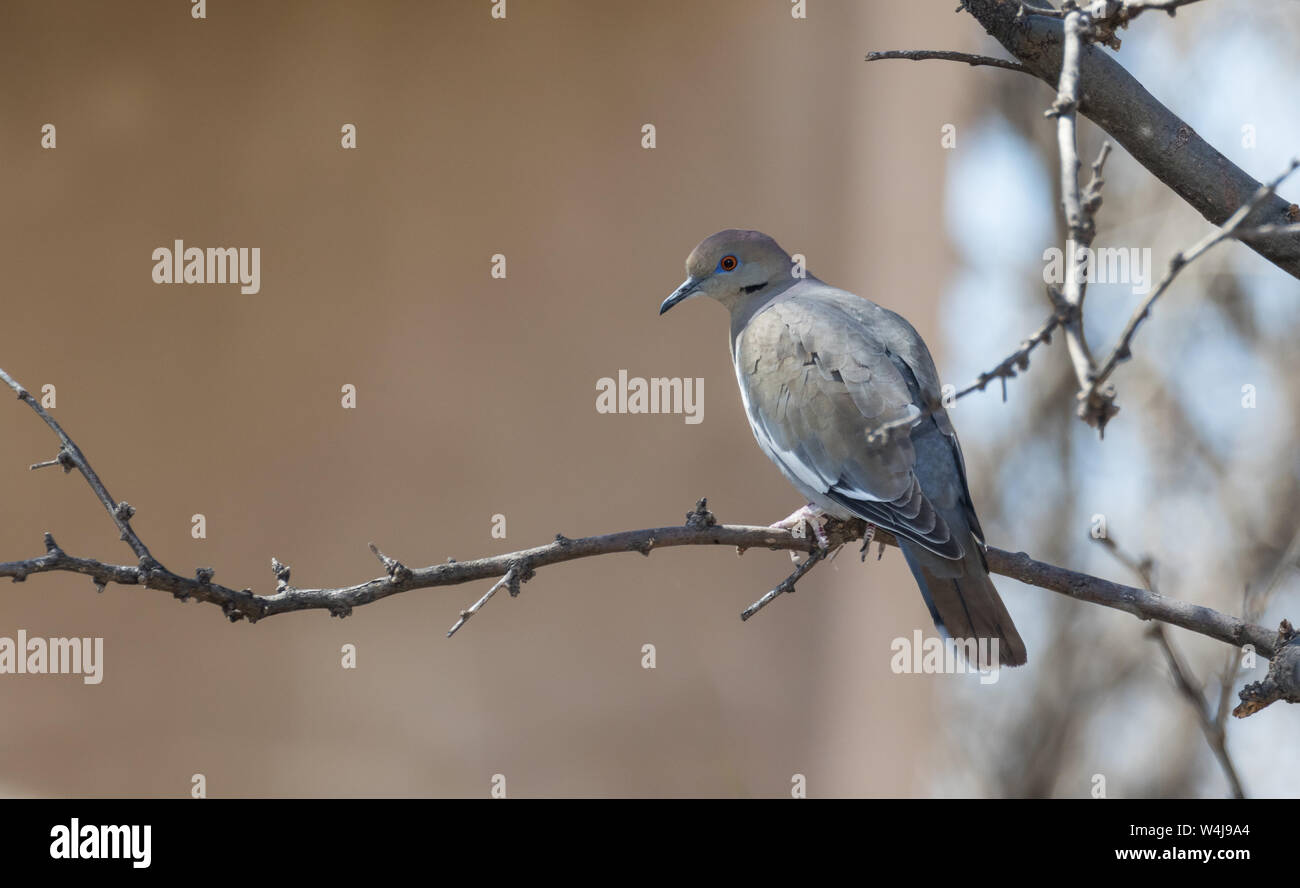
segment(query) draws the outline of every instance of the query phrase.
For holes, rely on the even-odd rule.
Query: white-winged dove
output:
[[[894,533],[938,629],[959,640],[996,640],[1001,665],[1020,665],[1026,661],[1025,647],[988,574],[981,529],[971,501],[961,449],[942,402],[939,377],[926,346],[914,328],[898,314],[806,274],[798,277],[791,257],[772,238],[759,232],[731,229],[709,236],[688,255],[686,281],[661,304],[660,314],[693,295],[705,295],[725,305],[731,313],[731,349],[740,391],[753,433],[762,449],[818,512],[843,519],[855,516]],[[820,515],[803,509],[790,519]]]

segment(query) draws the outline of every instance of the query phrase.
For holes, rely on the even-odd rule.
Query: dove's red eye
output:
[[[737,258],[733,255],[727,255],[722,258],[719,265],[722,270],[728,272],[733,270],[739,265]]]

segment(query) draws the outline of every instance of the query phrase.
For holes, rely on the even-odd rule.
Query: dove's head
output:
[[[774,287],[783,287],[794,279],[792,259],[772,238],[758,231],[728,229],[710,236],[695,247],[686,261],[687,279],[661,304],[660,315],[691,296],[704,295],[721,302],[733,312],[758,300],[764,300],[774,292]]]

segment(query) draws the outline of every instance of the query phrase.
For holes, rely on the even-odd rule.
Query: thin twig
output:
[[[814,566],[825,558],[828,551],[824,549],[818,548],[811,551],[803,561],[799,563],[794,572],[774,588],[768,592],[740,613],[742,621],[746,621],[772,601],[783,593],[794,593],[797,581],[801,578]]]
[[[996,67],[1023,73],[1031,73],[1026,66],[1019,62],[981,55],[962,52],[935,50],[890,50],[869,52],[865,57],[865,61],[892,60],[898,59],[915,61],[926,60],[945,60],[965,63],[973,67],[980,66]]]
[[[501,587],[509,584],[515,576],[515,570],[511,568],[482,597],[467,609],[460,612],[459,618],[446,634],[448,638],[453,637],[460,628],[486,604]]]
[[[1053,314],[1039,329],[1021,343],[1020,347],[1005,358],[997,365],[989,370],[983,371],[968,385],[936,404],[930,405],[923,409],[914,407],[902,416],[884,423],[870,430],[866,435],[868,442],[874,444],[884,442],[893,431],[913,428],[916,424],[958,400],[977,391],[983,391],[991,381],[998,378],[1001,382],[1001,396],[1004,403],[1007,399],[1007,381],[1028,369],[1030,354],[1038,345],[1050,343],[1052,332],[1061,325],[1063,314]]]
[[[1165,11],[1172,17],[1178,8],[1195,3],[1201,0],[1081,0],[1080,7],[1099,20],[1123,22],[1133,19],[1145,11]],[[1066,11],[1034,6],[1030,8],[1034,14],[1052,17],[1065,17]]]
[[[1128,23],[1146,11],[1164,11],[1171,17],[1175,16],[1177,9],[1201,0],[1089,0],[1080,0],[1079,7],[1093,19],[1096,29],[1091,39],[1117,50],[1121,49],[1121,42],[1116,33],[1118,29],[1127,27]],[[1050,18],[1065,18],[1070,8],[1068,4],[1061,10],[1043,8],[1036,6],[1031,10],[1034,14]]]
[[[1272,194],[1276,189],[1300,164],[1300,158],[1292,160],[1284,172],[1262,185],[1252,198],[1237,209],[1221,228],[1215,230],[1191,247],[1174,255],[1166,272],[1160,281],[1130,318],[1116,345],[1093,377],[1087,390],[1080,397],[1090,397],[1101,389],[1118,365],[1131,357],[1131,344],[1138,329],[1149,316],[1153,306],[1169,287],[1182,269],[1217,244],[1234,236],[1246,218]]]
[[[1002,400],[1006,402],[1007,396],[1006,380],[1016,377],[1018,373],[1028,369],[1030,353],[1040,344],[1049,344],[1052,332],[1061,324],[1061,316],[1054,313],[1036,332],[1022,342],[1020,347],[1005,358],[996,366],[990,370],[981,372],[974,381],[956,392],[952,399],[959,399],[976,391],[983,391],[988,383],[995,379],[1002,380]]]
[[[28,404],[56,434],[62,445],[59,454],[53,460],[35,464],[30,468],[37,468],[55,463],[76,468],[83,476],[92,490],[106,509],[119,530],[120,538],[128,544],[139,561],[140,569],[146,571],[157,565],[150,552],[131,527],[129,522],[135,511],[128,503],[114,501],[99,478],[90,466],[80,449],[33,396],[0,368],[0,379],[15,391],[19,399]]]
[[[1082,10],[1067,8],[1064,21],[1064,42],[1057,97],[1047,115],[1056,117],[1062,207],[1067,229],[1064,262],[1065,277],[1056,309],[1065,316],[1063,326],[1067,348],[1080,390],[1077,414],[1104,435],[1105,425],[1118,410],[1114,403],[1114,391],[1090,387],[1095,367],[1086,339],[1083,313],[1087,282],[1086,250],[1090,248],[1096,233],[1095,214],[1101,203],[1102,171],[1110,150],[1110,144],[1105,142],[1093,167],[1093,178],[1086,190],[1080,187],[1077,139],[1077,114],[1081,93],[1080,57],[1086,38],[1091,32],[1091,20]]]

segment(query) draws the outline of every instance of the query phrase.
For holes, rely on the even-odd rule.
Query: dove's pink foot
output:
[[[830,548],[830,542],[823,525],[828,517],[824,511],[810,503],[796,511],[784,519],[770,525],[771,527],[787,530],[800,536],[799,527],[805,523],[810,526],[819,545],[824,549]]]

